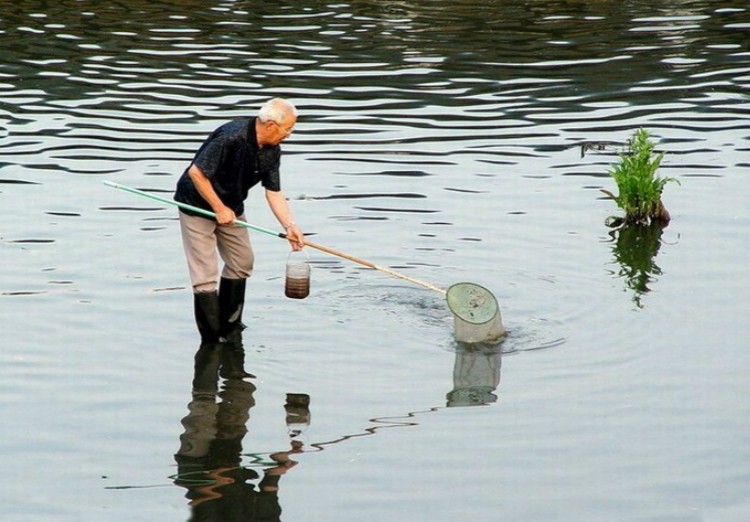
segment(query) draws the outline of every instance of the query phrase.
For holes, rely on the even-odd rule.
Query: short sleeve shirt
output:
[[[256,118],[228,122],[217,129],[209,136],[196,153],[191,164],[195,164],[209,179],[216,193],[225,205],[234,211],[237,216],[244,214],[244,203],[250,189],[259,183],[266,189],[276,192],[281,190],[279,169],[281,152],[279,145],[259,148],[255,128]],[[189,176],[186,169],[178,181],[174,200],[208,210],[212,210],[209,204],[202,198]]]

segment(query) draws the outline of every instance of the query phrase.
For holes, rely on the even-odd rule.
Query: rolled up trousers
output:
[[[197,216],[191,216],[183,212],[179,212],[182,240],[190,276],[193,292],[209,292],[217,289],[219,274],[219,256],[224,264],[220,277],[231,279],[245,279],[251,276],[254,262],[254,256],[247,229],[237,226],[219,225],[215,220]],[[244,220],[244,215],[237,218]]]

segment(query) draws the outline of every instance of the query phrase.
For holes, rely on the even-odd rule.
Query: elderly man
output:
[[[215,212],[216,220],[184,210],[180,211],[181,232],[193,290],[195,318],[203,342],[213,342],[236,335],[242,328],[241,317],[244,304],[246,279],[251,275],[254,259],[247,229],[234,226],[235,219],[244,220],[244,202],[250,189],[259,183],[263,186],[269,207],[285,231],[292,248],[297,251],[303,247],[305,237],[295,223],[281,188],[279,170],[281,151],[279,144],[290,136],[297,119],[297,111],[293,104],[281,98],[274,98],[264,104],[255,118],[237,120],[226,123],[213,132],[198,150],[189,166],[177,183],[175,200]],[[224,263],[219,282],[218,256]]]

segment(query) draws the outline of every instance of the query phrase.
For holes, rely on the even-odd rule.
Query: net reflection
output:
[[[246,432],[251,409],[255,404],[254,394],[257,387],[244,379],[252,376],[244,371],[244,350],[241,344],[224,343],[201,345],[196,353],[192,389],[192,397],[188,407],[188,414],[182,421],[184,431],[180,437],[180,447],[175,456],[178,472],[174,477],[174,483],[186,489],[186,494],[191,510],[190,520],[212,522],[255,521],[280,521],[281,509],[278,496],[280,477],[297,464],[290,456],[302,452],[302,443],[294,437],[302,432],[309,421],[309,396],[301,394],[288,394],[286,407],[288,429],[291,439],[289,448],[269,455],[271,462],[264,467],[262,475],[252,468],[242,466],[242,442]]]
[[[305,452],[324,451],[328,446],[333,446],[359,438],[373,436],[382,430],[414,427],[420,425],[419,417],[426,414],[436,413],[446,408],[494,404],[499,399],[495,393],[499,385],[502,353],[502,344],[480,343],[456,343],[453,373],[453,388],[446,396],[447,401],[445,406],[435,406],[423,409],[410,411],[404,414],[369,418],[371,426],[358,432],[345,435],[332,440],[314,442],[309,444]]]
[[[447,407],[484,405],[496,402],[498,398],[495,392],[500,382],[501,358],[502,349],[499,345],[479,344],[459,344],[456,350],[453,374],[453,389],[447,395]]]

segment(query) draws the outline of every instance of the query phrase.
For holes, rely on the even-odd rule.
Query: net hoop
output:
[[[467,323],[474,325],[480,325],[485,324],[493,320],[497,315],[499,311],[498,302],[492,293],[487,289],[479,285],[468,282],[455,283],[447,289],[446,296],[446,301],[449,308],[454,315],[459,319]]]

